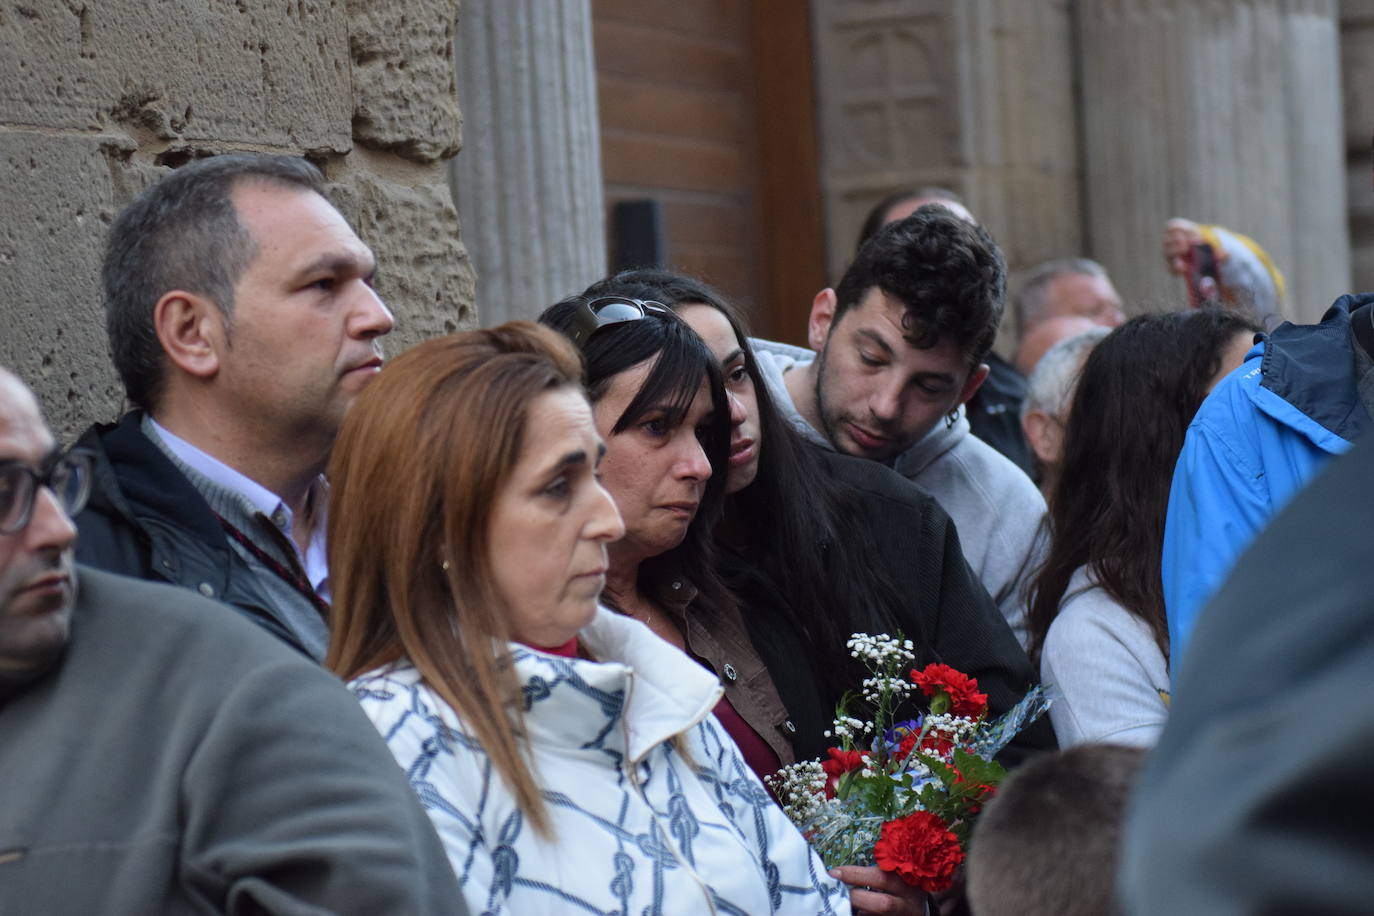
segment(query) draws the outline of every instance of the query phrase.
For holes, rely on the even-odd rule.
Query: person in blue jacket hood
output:
[[[1374,399],[1374,293],[1340,297],[1316,325],[1282,324],[1269,335],[1260,335],[1241,366],[1219,384],[1201,406],[1188,431],[1173,477],[1163,546],[1162,573],[1173,660],[1180,659],[1196,619],[1255,535],[1332,457],[1344,453],[1370,426]]]

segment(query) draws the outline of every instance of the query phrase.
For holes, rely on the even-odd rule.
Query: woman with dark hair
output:
[[[685,304],[726,310],[719,297],[702,284],[662,271],[631,271],[595,284],[581,296],[554,306],[540,319],[582,340],[590,391],[603,434],[618,415],[604,390],[644,356],[625,339],[629,327],[652,324],[637,315],[666,317],[697,341],[714,377],[724,376],[730,406],[712,415],[727,418],[728,448],[722,440],[713,481],[727,497],[725,514],[700,515],[692,528],[701,539],[684,543],[669,557],[656,559],[643,552],[634,573],[642,595],[662,595],[656,603],[626,602],[624,585],[608,582],[606,603],[635,617],[647,609],[651,628],[717,674],[726,694],[715,713],[760,776],[799,759],[824,757],[836,702],[848,691],[857,690],[867,672],[845,650],[851,632],[902,633],[916,643],[921,663],[943,660],[978,678],[995,712],[1009,708],[1029,685],[1031,668],[1008,626],[963,559],[952,523],[929,497],[885,467],[839,456],[824,464],[773,409],[741,330],[726,353],[703,327]],[[874,867],[850,867],[839,872],[852,887],[854,907],[879,912],[920,911],[920,892]],[[623,510],[637,502],[637,480],[608,466],[602,480]],[[692,587],[697,581],[672,573],[690,561],[703,582],[725,578],[729,588],[708,596]],[[1047,723],[1018,735],[1019,748],[1053,745]],[[604,317],[591,338],[577,331],[591,310]],[[633,321],[612,324],[621,311]],[[666,311],[665,305],[681,312],[682,322]]]
[[[614,610],[641,621],[662,638],[707,664],[732,653],[740,628],[735,600],[720,579],[712,532],[721,514],[725,490],[732,408],[714,359],[695,333],[663,305],[613,297],[576,297],[551,306],[539,320],[569,336],[583,353],[588,396],[592,401],[597,428],[608,444],[601,480],[620,508],[628,534],[612,548],[604,602]],[[756,671],[733,667],[722,675],[728,692],[715,713],[758,775],[767,775],[791,760],[781,739],[773,734],[784,722],[759,730],[754,708],[737,709],[731,682],[756,679]]]
[[[770,738],[783,762],[824,755],[835,702],[862,682],[865,670],[846,653],[845,640],[853,632],[903,634],[916,644],[919,664],[940,660],[978,678],[995,714],[1013,706],[1033,681],[1033,672],[1009,627],[965,562],[953,523],[932,498],[881,464],[817,450],[802,440],[775,407],[757,366],[739,315],[707,284],[661,269],[626,271],[591,286],[584,297],[616,296],[657,301],[673,309],[701,336],[718,361],[735,408],[723,519],[715,530],[721,572],[741,606],[744,632],[731,635],[732,655],[706,659],[721,673],[727,694],[757,732]],[[1012,758],[1022,749],[1054,745],[1048,724],[1038,724],[1019,736]],[[751,714],[777,701],[783,728]],[[747,667],[753,675],[748,681],[730,676]]]
[[[1061,746],[1100,741],[1151,747],[1156,740],[1167,714],[1169,645],[1161,579],[1161,550],[1171,479],[1188,425],[1212,386],[1239,364],[1259,328],[1237,313],[1207,309],[1136,317],[1112,332],[1091,350],[1078,380],[1067,424],[1060,477],[1049,501],[1050,552],[1033,583],[1029,615],[1033,658],[1038,658],[1043,682],[1058,689],[1050,715]]]
[[[775,805],[711,714],[721,693],[715,678],[632,620],[597,607],[614,551],[627,527],[597,478],[611,460],[584,393],[577,354],[564,338],[535,324],[520,322],[431,340],[398,357],[358,399],[345,420],[330,463],[329,553],[335,572],[329,668],[347,680],[426,804],[472,912],[849,913],[847,897]],[[627,423],[656,422],[667,432],[683,416],[710,430],[696,406],[709,374],[699,360],[695,380],[646,386],[648,406]],[[689,363],[674,366],[691,380]]]

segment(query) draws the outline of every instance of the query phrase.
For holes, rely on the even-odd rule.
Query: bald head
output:
[[[1015,313],[1018,325],[1018,336],[1025,338],[1040,322],[1056,317],[1078,316],[1088,318],[1101,325],[1111,328],[1118,326],[1125,320],[1121,299],[1103,267],[1095,261],[1083,258],[1065,258],[1043,262],[1031,268],[1023,279],[1021,289],[1016,299]]]
[[[1101,326],[1097,321],[1083,316],[1069,315],[1048,318],[1028,330],[1017,349],[1014,361],[1017,368],[1023,375],[1028,376],[1034,371],[1036,365],[1047,351],[1057,343]]]
[[[38,401],[26,384],[18,376],[0,366],[0,428],[17,427],[22,426],[41,427],[46,434],[47,430]]]
[[[24,383],[8,371],[0,369],[0,700],[46,671],[59,658],[67,643],[76,585],[73,555],[75,530],[50,482],[68,478],[55,439],[45,425],[37,401]]]
[[[885,225],[905,219],[921,207],[930,204],[941,206],[962,220],[970,224],[977,225],[977,220],[953,191],[937,187],[926,187],[918,189],[895,193],[879,201],[867,214],[861,227],[856,248],[860,248]]]
[[[938,196],[915,196],[898,202],[890,207],[884,215],[883,225],[901,220],[912,214],[922,206],[931,204],[943,207],[964,221],[973,224],[977,223],[971,212],[957,199]]]

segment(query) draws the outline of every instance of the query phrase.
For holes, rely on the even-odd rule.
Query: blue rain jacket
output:
[[[1371,293],[1338,298],[1317,325],[1282,324],[1269,335],[1261,335],[1241,366],[1223,380],[1204,401],[1189,428],[1174,472],[1163,545],[1162,576],[1171,643],[1171,668],[1176,668],[1196,619],[1256,534],[1333,456],[1346,452],[1372,422],[1360,400],[1350,314],[1374,298]]]

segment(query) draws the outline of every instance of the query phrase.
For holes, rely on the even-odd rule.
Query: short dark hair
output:
[[[836,288],[837,301],[832,327],[874,287],[901,302],[907,310],[902,324],[914,334],[918,348],[932,348],[949,335],[972,366],[980,363],[992,347],[1003,312],[1006,270],[1001,250],[983,227],[968,222],[937,203],[920,207],[913,215],[884,227],[862,246]]]
[[[1085,744],[1060,752],[1037,756],[1011,773],[980,816],[971,839],[968,860],[968,892],[973,911],[982,916],[1094,916],[1115,912],[1115,884],[1121,829],[1127,802],[1145,754],[1144,749],[1106,744]]]
[[[154,305],[168,291],[180,288],[209,298],[227,315],[232,314],[234,286],[256,252],[254,239],[239,221],[229,195],[243,182],[258,181],[323,193],[324,179],[318,169],[301,158],[252,153],[232,153],[196,160],[171,173],[139,194],[115,219],[109,234],[102,271],[106,327],[113,360],[131,404],[150,409],[156,407],[164,380],[165,356],[153,324]]]
[[[964,201],[955,192],[941,187],[927,186],[911,190],[905,190],[890,194],[882,199],[868,212],[861,227],[856,247],[859,248],[889,222],[888,215],[893,208],[900,204],[915,200],[944,201],[961,206],[966,206]]]

